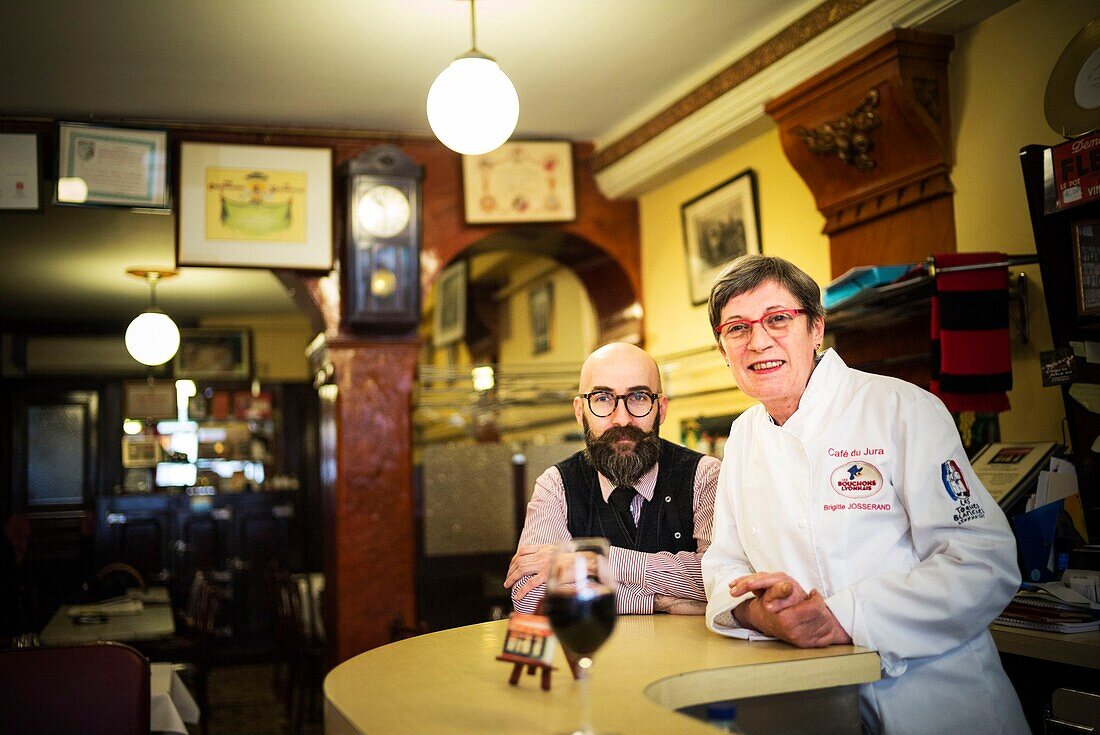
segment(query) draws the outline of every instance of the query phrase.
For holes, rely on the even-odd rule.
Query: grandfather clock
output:
[[[421,185],[424,169],[393,145],[379,145],[348,161],[342,168],[347,193],[344,251],[344,298],[346,323],[354,329],[379,333],[400,334],[416,329],[420,319],[419,260],[421,233]]]

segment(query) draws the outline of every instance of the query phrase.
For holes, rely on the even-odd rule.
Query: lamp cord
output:
[[[472,50],[477,50],[476,41],[476,17],[475,6],[476,0],[470,0],[471,28]]]

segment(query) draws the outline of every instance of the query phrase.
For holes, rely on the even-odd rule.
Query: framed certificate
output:
[[[170,206],[167,182],[167,132],[133,128],[106,127],[64,122],[58,124],[58,180],[55,198],[56,204],[82,206],[116,206],[134,208],[169,210]]]
[[[0,134],[0,210],[37,210],[41,208],[40,187],[40,169],[39,140],[37,135],[32,133],[16,134]]]
[[[576,218],[571,144],[567,142],[544,142],[520,141],[507,143],[487,154],[463,157],[463,180],[466,223],[473,224],[570,221]]]

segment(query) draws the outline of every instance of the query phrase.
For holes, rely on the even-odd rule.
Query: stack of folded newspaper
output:
[[[78,605],[69,607],[68,613],[69,617],[135,615],[141,613],[144,606],[141,600],[126,596],[122,596],[102,601],[98,603]]]

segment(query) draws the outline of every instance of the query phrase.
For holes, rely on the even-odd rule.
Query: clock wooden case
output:
[[[418,326],[420,317],[419,261],[421,234],[421,186],[424,170],[396,146],[380,144],[343,164],[341,172],[346,190],[344,260],[344,291],[345,319],[348,326],[357,330],[396,334],[412,331]]]

